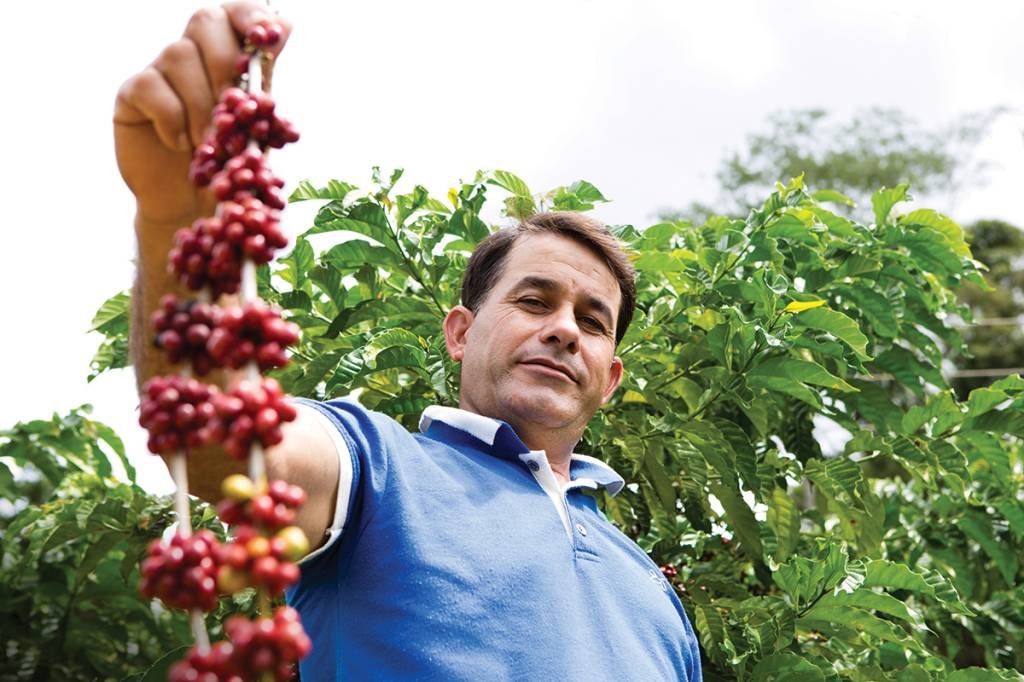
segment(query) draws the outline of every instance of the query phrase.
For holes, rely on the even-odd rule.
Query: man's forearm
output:
[[[139,393],[146,381],[155,376],[179,373],[182,368],[170,363],[163,352],[152,343],[151,315],[159,308],[161,298],[168,293],[174,293],[183,299],[194,298],[196,294],[185,288],[167,268],[168,254],[174,243],[175,232],[192,221],[183,221],[181,225],[162,225],[151,223],[137,216],[135,229],[138,246],[136,277],[133,289],[130,331],[130,353],[134,366]],[[214,502],[221,497],[219,487],[221,480],[229,474],[245,472],[245,465],[232,459],[218,446],[208,446],[189,453],[188,472],[190,492],[207,501]],[[214,372],[202,378],[207,382],[221,385],[235,378],[235,372],[228,376],[221,372]]]

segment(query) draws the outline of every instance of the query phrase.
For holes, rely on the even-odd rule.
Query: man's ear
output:
[[[464,356],[468,331],[474,319],[474,313],[467,307],[459,305],[451,309],[444,319],[443,326],[447,351],[451,359],[456,362],[460,362]]]
[[[624,374],[624,368],[622,360],[619,356],[614,356],[609,376],[609,384],[602,398],[602,405],[606,404],[610,399],[616,390],[621,384]]]

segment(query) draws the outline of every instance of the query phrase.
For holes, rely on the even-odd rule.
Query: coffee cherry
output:
[[[282,147],[286,144],[298,140],[299,135],[290,122],[277,116],[273,98],[267,93],[247,93],[239,88],[228,88],[212,111],[213,126],[206,139],[196,150],[190,166],[190,176],[198,186],[207,186],[223,168],[230,158],[241,155],[251,139],[262,149]]]
[[[254,301],[242,307],[226,308],[218,321],[217,327],[211,334],[206,348],[217,365],[239,369],[254,360],[262,371],[284,366],[288,361],[286,347],[295,344],[299,338],[299,327],[293,323],[282,320],[278,311],[260,301]]]
[[[211,433],[208,429],[211,420],[216,414],[211,400],[215,394],[215,389],[194,379],[177,376],[165,376],[151,378],[143,388],[144,397],[141,402],[139,422],[149,433],[148,448],[155,454],[166,454],[200,446],[209,442]]]
[[[234,662],[235,648],[230,642],[223,641],[212,645],[207,653],[203,654],[196,648],[191,649],[185,658],[174,664],[169,671],[168,676],[169,682],[244,682],[245,678],[238,673],[238,668]]]
[[[311,652],[312,644],[302,627],[297,612],[291,607],[283,606],[276,610],[272,618],[260,618],[250,621],[241,616],[233,616],[225,622],[224,628],[230,640],[233,649],[229,664],[245,679],[259,679],[262,674],[269,673],[275,681],[285,682],[291,678],[293,665]]]
[[[148,557],[143,562],[141,569],[142,578],[141,591],[146,598],[160,598],[168,607],[184,609],[199,608],[208,612],[217,606],[217,581],[219,570],[220,544],[211,531],[203,529],[187,538],[176,534],[167,545],[157,538],[148,546]]]
[[[269,48],[275,46],[279,41],[283,33],[283,30],[280,24],[270,19],[263,19],[252,26],[246,31],[245,39],[247,43],[257,48]]]
[[[207,343],[211,333],[216,325],[216,309],[209,305],[191,300],[180,300],[171,293],[161,298],[161,307],[153,315],[151,320],[155,331],[154,345],[165,351],[168,361],[172,363],[188,361],[196,375],[205,376],[215,365],[207,350]]]
[[[293,421],[297,415],[295,407],[285,401],[285,396],[278,382],[272,379],[264,379],[260,382],[240,381],[228,392],[218,394],[213,403],[216,415],[210,424],[210,437],[223,444],[229,455],[241,461],[246,458],[253,443],[258,442],[265,448],[279,443],[283,437],[280,426],[284,422]]]
[[[267,165],[265,155],[256,150],[247,149],[240,154],[226,161],[223,168],[212,180],[210,184],[211,190],[216,198],[221,201],[238,201],[246,197],[254,197],[273,209],[284,209],[285,201],[280,192],[284,185],[284,181],[273,174]]]
[[[225,478],[222,484],[222,492],[226,498],[235,501],[246,501],[252,498],[255,493],[255,485],[252,480],[246,476],[239,474],[235,474]]]
[[[310,544],[304,532],[298,526],[288,526],[280,531],[275,535],[275,539],[281,540],[283,544],[282,553],[284,557],[290,561],[298,561],[302,558],[309,552]]]
[[[198,220],[190,227],[179,230],[175,237],[175,245],[169,253],[169,271],[176,275],[188,288],[197,291],[209,286],[214,296],[236,293],[240,287],[243,256],[240,246],[225,238],[225,226],[219,218],[204,218]]]
[[[669,579],[670,581],[678,575],[678,571],[676,567],[670,564],[665,564],[660,567],[663,574],[665,578]]]

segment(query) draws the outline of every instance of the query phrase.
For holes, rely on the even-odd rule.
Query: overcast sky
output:
[[[864,0],[694,3],[641,1],[399,2],[281,2],[274,3],[297,27],[276,72],[275,93],[281,112],[296,123],[304,139],[273,158],[275,170],[292,185],[306,177],[318,184],[332,177],[365,184],[372,165],[405,167],[407,179],[440,194],[479,168],[512,170],[538,191],[583,178],[614,200],[596,213],[608,222],[648,225],[657,209],[715,198],[714,170],[723,153],[734,149],[774,111],[815,106],[846,115],[871,106],[898,107],[930,127],[963,113],[1004,104],[1011,108],[978,151],[993,164],[988,187],[953,197],[931,198],[929,204],[964,222],[993,216],[1024,225],[1024,144],[1024,91],[1022,85],[1024,2],[868,1]],[[147,488],[167,492],[171,486],[162,465],[146,455],[130,371],[117,371],[86,385],[87,365],[99,338],[84,332],[101,301],[132,283],[133,199],[122,185],[114,163],[110,119],[116,88],[179,35],[197,2],[109,1],[98,3],[15,3],[6,8],[2,85],[0,175],[7,199],[2,216],[0,290],[4,304],[0,428],[90,402],[97,418],[114,426],[126,440]],[[285,213],[292,234],[308,226],[314,206],[299,204]]]

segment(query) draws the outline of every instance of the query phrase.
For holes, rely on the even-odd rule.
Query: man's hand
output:
[[[211,213],[214,204],[208,192],[195,187],[187,175],[193,149],[203,142],[212,110],[222,91],[235,82],[242,38],[249,27],[271,15],[265,5],[251,2],[232,2],[219,7],[199,10],[190,18],[182,38],[168,45],[149,66],[127,80],[117,94],[114,115],[115,146],[118,165],[123,178],[137,200],[139,223],[166,226],[182,226],[198,216]],[[283,47],[291,30],[291,24],[282,18],[274,17],[283,29],[282,38],[272,50],[275,57]]]

